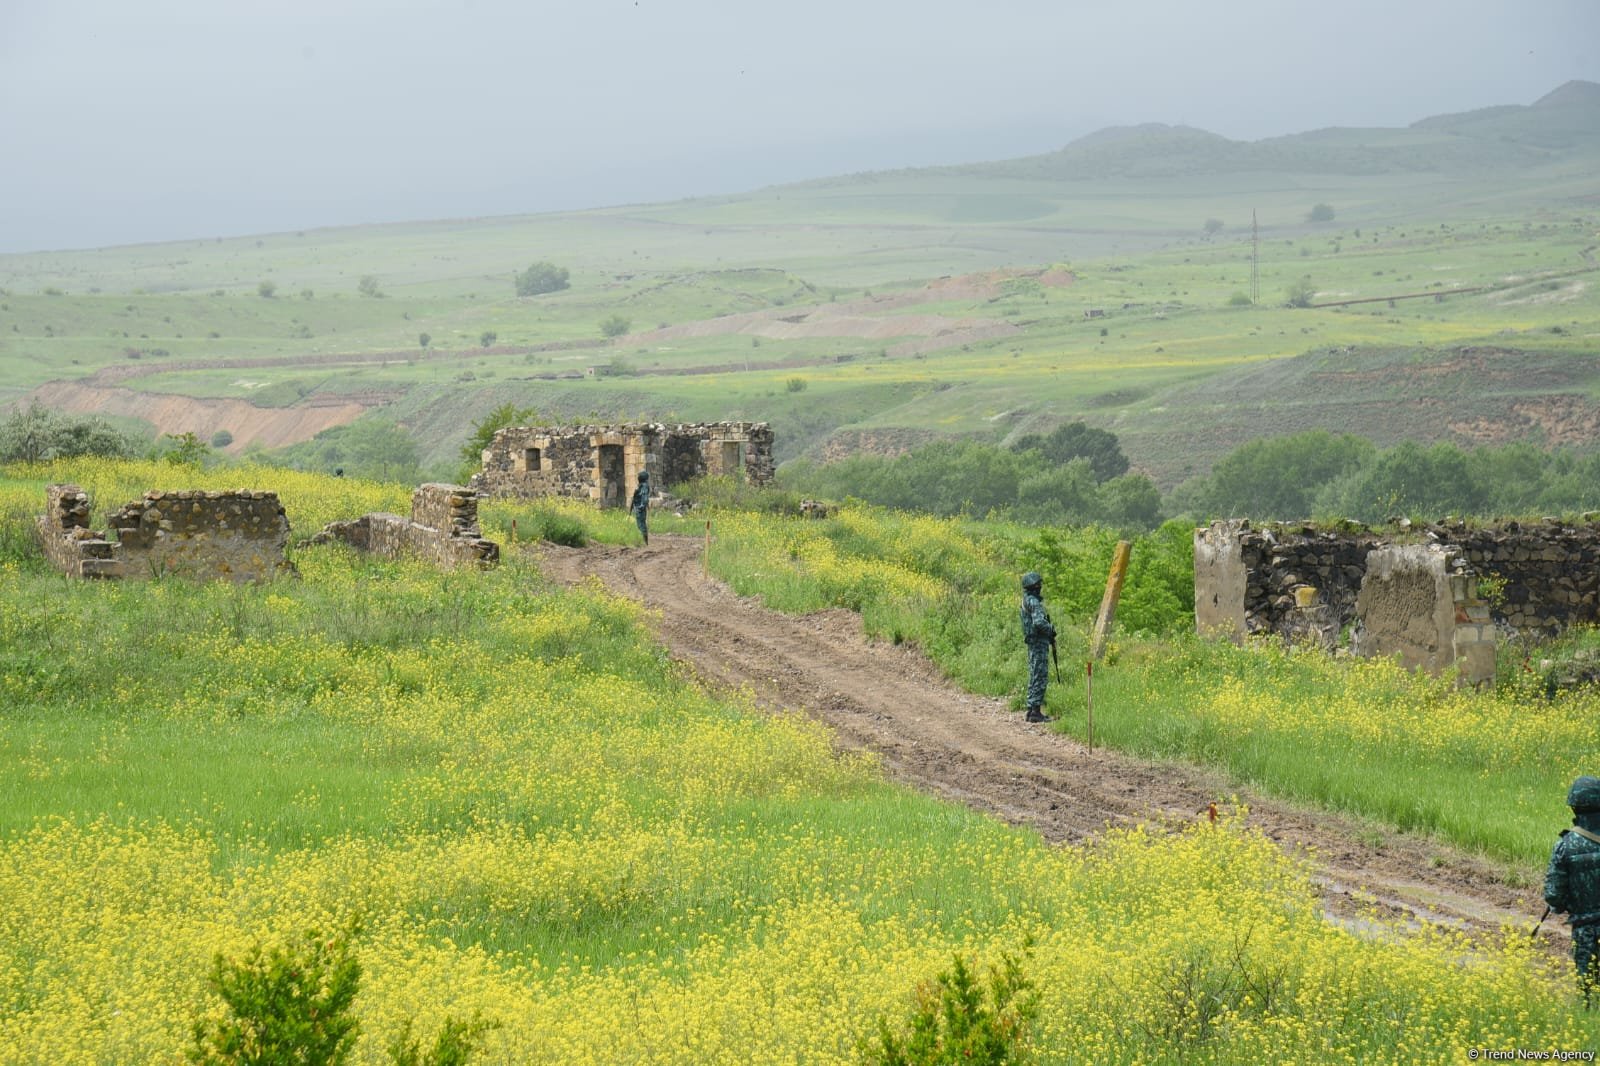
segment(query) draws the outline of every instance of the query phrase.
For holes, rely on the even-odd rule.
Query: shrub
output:
[[[600,328],[602,335],[608,338],[615,338],[628,333],[631,327],[631,321],[620,314],[613,314],[601,321]]]
[[[275,282],[269,279],[263,279],[258,284],[257,290],[259,297],[272,299],[275,295],[277,286]]]
[[[786,380],[786,391],[793,393],[803,392],[807,387],[807,382],[804,378],[798,377],[792,377]]]
[[[397,1037],[388,1047],[390,1059],[397,1066],[464,1066],[475,1052],[481,1049],[477,1041],[485,1033],[499,1027],[499,1023],[486,1021],[477,1015],[469,1022],[462,1022],[448,1016],[438,1034],[431,1050],[425,1053],[421,1049],[420,1041],[412,1037],[413,1022],[408,1019]]]
[[[860,1047],[862,1061],[870,1066],[938,1066],[944,1064],[983,1064],[991,1066],[1025,1061],[1027,1040],[1040,1006],[1038,993],[1013,956],[1002,953],[1000,966],[991,966],[987,994],[959,954],[954,957],[952,968],[917,989],[914,1010],[904,1033],[897,1034],[880,1018],[876,1044],[864,1040]]]
[[[378,279],[372,275],[363,275],[358,282],[358,291],[362,297],[378,298],[383,295],[379,289]]]
[[[211,990],[222,998],[230,1014],[222,1021],[197,1022],[192,1029],[194,1044],[188,1055],[189,1061],[207,1066],[266,1066],[279,1063],[339,1064],[348,1060],[358,1034],[359,1022],[349,1013],[360,983],[361,967],[349,948],[353,929],[328,939],[313,930],[306,934],[304,946],[265,950],[258,944],[241,961],[229,961],[218,952],[208,979]]]
[[[515,285],[517,296],[522,297],[544,294],[569,288],[569,270],[544,261],[532,263],[527,269],[515,275]]]

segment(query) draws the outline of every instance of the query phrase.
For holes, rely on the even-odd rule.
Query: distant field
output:
[[[1167,485],[1199,471],[1246,438],[1342,421],[1348,409],[1323,379],[1309,398],[1293,376],[1260,371],[1311,352],[1389,353],[1490,345],[1521,350],[1527,370],[1600,351],[1595,169],[1564,158],[1516,174],[1453,171],[1184,173],[1113,180],[1007,176],[993,168],[863,175],[723,197],[556,215],[391,225],[0,258],[0,404],[51,381],[87,384],[276,408],[349,399],[414,431],[428,465],[445,472],[474,418],[508,399],[556,417],[755,418],[774,422],[781,458],[793,457],[839,428],[904,426],[1000,439],[1080,417],[1118,432],[1133,463]],[[1526,425],[1486,396],[1433,395],[1428,418],[1410,417],[1405,379],[1363,394],[1359,424],[1432,438],[1515,433]],[[1366,144],[1440,152],[1441,133],[1334,131],[1305,137],[1305,159]],[[571,288],[535,298],[515,297],[512,276],[538,258],[569,268]],[[1482,288],[1473,294],[1303,309],[1282,306],[1303,277],[1316,304]],[[123,398],[115,409],[174,433],[188,414],[156,415]],[[1251,307],[1251,214],[1259,221],[1259,304]],[[103,391],[52,391],[83,410],[106,409]],[[1593,410],[1596,390],[1580,380],[1559,386],[1563,395]],[[1053,267],[1071,272],[1071,284],[1044,285],[1025,275]],[[628,333],[608,343],[599,325],[612,315],[627,320]],[[1315,203],[1333,207],[1333,222],[1305,221]],[[1253,397],[1250,410],[1232,408],[1236,381]],[[972,281],[947,291],[937,279],[967,275]],[[357,291],[370,276],[381,296]]]

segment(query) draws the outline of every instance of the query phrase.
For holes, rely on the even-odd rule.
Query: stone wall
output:
[[[724,422],[703,424],[623,424],[565,427],[512,427],[498,431],[483,454],[483,469],[470,480],[471,489],[490,495],[522,497],[563,496],[588,500],[601,507],[623,507],[630,500],[640,470],[650,470],[653,486],[658,489],[701,476],[725,475],[745,478],[753,484],[765,484],[773,478],[772,433],[766,423]]]
[[[72,577],[85,578],[114,578],[122,576],[122,567],[117,555],[118,545],[90,527],[91,500],[88,494],[75,484],[49,485],[46,490],[46,513],[37,518],[37,532],[46,558],[55,569]]]
[[[90,497],[76,485],[54,485],[47,488],[46,513],[39,520],[40,537],[46,556],[57,569],[72,576],[141,579],[173,574],[204,580],[221,578],[237,582],[266,580],[292,569],[284,557],[290,526],[275,493],[241,490],[222,492],[192,491],[150,492],[107,516],[108,525],[115,531],[115,539],[90,529]]]
[[[1358,654],[1399,655],[1407,665],[1438,672],[1453,664],[1473,684],[1493,677],[1496,633],[1556,634],[1570,625],[1600,623],[1600,524],[1590,521],[1574,525],[1548,519],[1541,523],[1472,528],[1457,522],[1380,533],[1348,523],[1334,529],[1283,525],[1255,529],[1247,522],[1216,523],[1195,533],[1196,625],[1200,632],[1227,632],[1236,638],[1265,633],[1333,648],[1347,645]]]
[[[467,566],[488,567],[499,562],[500,545],[482,537],[478,523],[476,494],[464,487],[429,482],[414,491],[411,518],[385,513],[372,513],[348,522],[334,522],[310,539],[313,544],[338,540],[363,551],[390,558],[415,557],[447,569]]]

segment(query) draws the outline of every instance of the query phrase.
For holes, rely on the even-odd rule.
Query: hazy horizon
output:
[[[228,9],[200,0],[164,0],[134,7],[101,0],[65,5],[25,0],[0,11],[0,127],[12,166],[0,172],[0,252],[69,249],[377,223],[559,211],[717,195],[843,173],[1000,159],[1047,152],[1102,126],[1154,122],[1190,125],[1244,141],[1329,127],[1401,127],[1434,114],[1533,101],[1571,79],[1600,81],[1600,5],[1590,0],[1540,0],[1527,4],[1387,4],[1358,0],[1333,11],[1250,0],[1214,10],[1171,0],[1142,0],[1108,9],[1079,3],[998,0],[977,20],[957,5],[812,3],[802,20],[697,0],[604,0],[586,5],[511,5],[496,1],[315,4],[294,0],[270,8]]]

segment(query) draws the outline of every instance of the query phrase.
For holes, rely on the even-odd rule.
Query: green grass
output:
[[[799,454],[839,427],[915,427],[1000,438],[1080,417],[1118,432],[1131,459],[1166,487],[1200,471],[1247,438],[1339,420],[1340,412],[1305,415],[1298,392],[1261,393],[1258,409],[1222,416],[1204,390],[1227,396],[1240,376],[1311,351],[1430,349],[1489,344],[1533,350],[1543,359],[1594,352],[1600,326],[1600,273],[1589,273],[1600,230],[1587,203],[1593,172],[1567,157],[1519,170],[1389,167],[1348,174],[1364,145],[1411,145],[1420,161],[1467,136],[1417,130],[1312,134],[1271,150],[1315,169],[1056,180],[1027,166],[895,173],[813,182],[749,194],[557,215],[308,232],[0,258],[0,398],[107,367],[140,372],[119,385],[156,393],[249,400],[266,407],[359,394],[414,430],[432,473],[441,473],[473,418],[506,399],[562,417],[751,418],[774,422],[782,460]],[[941,313],[1015,331],[989,340],[954,339],[926,354],[892,353],[907,337],[824,336],[787,339],[718,331],[720,318],[753,310],[799,314],[872,295],[914,291],[938,276],[1065,263],[1078,279],[1062,289],[1015,283],[994,300],[953,300],[870,312],[885,320]],[[1453,402],[1428,421],[1403,417],[1406,388],[1374,398],[1372,421],[1434,440],[1477,417]],[[1450,298],[1297,310],[1278,306],[1303,274],[1326,301],[1482,286],[1492,291]],[[713,332],[668,340],[623,337],[615,346],[540,351],[541,346],[597,342],[602,318],[625,316],[635,332],[700,323]],[[518,300],[510,277],[534,258],[551,258],[572,270],[570,290]],[[1229,297],[1250,287],[1250,213],[1260,220],[1260,307],[1229,308]],[[582,371],[616,359],[640,375],[588,381]],[[206,360],[282,360],[282,366],[170,368]],[[1336,207],[1335,221],[1308,225],[1304,214],[1317,201]],[[358,279],[376,276],[383,298],[360,297]],[[384,362],[307,363],[342,355],[379,356]],[[798,399],[782,387],[795,374],[810,386]],[[264,277],[278,285],[272,300],[256,294]],[[1210,238],[1200,228],[1208,217],[1225,222]],[[498,334],[491,351],[478,346],[484,330]],[[1522,425],[1498,411],[1506,433]],[[1534,127],[1556,113],[1525,114]]]

